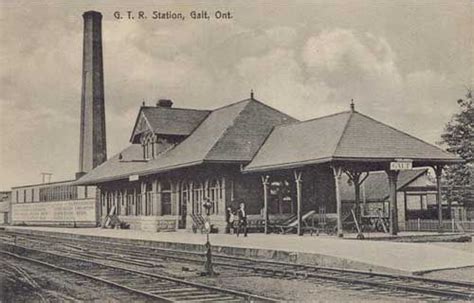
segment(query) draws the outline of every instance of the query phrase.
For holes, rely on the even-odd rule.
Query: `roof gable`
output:
[[[133,143],[138,143],[137,138],[144,132],[149,130],[157,134],[163,135],[186,136],[190,135],[195,128],[206,118],[210,111],[204,110],[183,109],[157,106],[155,107],[145,107],[145,106],[140,109],[130,140]]]
[[[143,112],[144,111],[140,111],[133,131],[132,132],[132,136],[130,140],[135,142],[137,137],[138,138],[140,134],[145,133],[150,131],[153,132],[153,128],[151,126]]]

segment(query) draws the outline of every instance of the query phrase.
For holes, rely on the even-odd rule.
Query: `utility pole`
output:
[[[206,210],[205,231],[206,229],[206,245],[205,243],[206,250],[206,261],[204,267],[204,274],[208,276],[212,277],[216,275],[216,273],[213,269],[212,258],[212,251],[209,236],[210,231],[211,233],[210,211],[212,207],[212,202],[210,202],[208,198],[203,205]]]

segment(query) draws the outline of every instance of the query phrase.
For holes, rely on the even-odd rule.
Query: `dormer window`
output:
[[[155,150],[156,148],[155,144],[156,144],[157,139],[156,135],[152,134],[148,134],[148,135],[143,136],[141,142],[143,149],[143,157],[145,160],[154,159],[156,154]]]

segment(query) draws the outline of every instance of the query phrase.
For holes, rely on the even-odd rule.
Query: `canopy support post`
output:
[[[337,236],[339,237],[343,237],[342,215],[342,206],[340,194],[340,181],[342,174],[342,167],[340,166],[331,166],[333,172],[335,184],[336,203],[337,217]]]
[[[386,170],[386,173],[388,177],[389,187],[389,211],[390,227],[389,227],[391,236],[392,235],[397,235],[398,231],[397,200],[397,185],[398,171],[390,170]]]
[[[302,207],[301,208],[302,192],[302,187],[301,189],[302,183],[302,172],[300,171],[296,171],[295,169],[294,174],[296,184],[297,198],[297,221],[298,219],[297,233],[300,237],[302,234],[302,227],[301,229],[302,221],[302,217],[301,213]]]
[[[443,167],[442,165],[436,165],[434,166],[433,167],[435,172],[436,178],[437,193],[436,197],[438,209],[438,217],[439,231],[441,232],[443,229],[442,222],[443,224],[442,204],[442,197],[441,182],[441,178]]]
[[[264,213],[263,211],[264,219],[264,233],[267,234],[268,234],[268,217],[269,219],[268,212],[268,189],[269,181],[268,183],[269,176],[267,175],[261,177],[263,186],[264,194],[263,192],[264,198]]]

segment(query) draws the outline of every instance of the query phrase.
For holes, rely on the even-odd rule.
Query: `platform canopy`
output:
[[[349,177],[354,184],[356,206],[353,214],[356,222],[360,222],[360,214],[359,201],[360,185],[367,176],[369,171],[385,171],[387,176],[390,208],[390,233],[396,235],[398,230],[397,213],[397,180],[400,169],[410,169],[414,167],[421,167],[432,166],[435,170],[437,181],[437,197],[440,226],[442,222],[441,201],[441,172],[444,165],[463,162],[462,159],[435,146],[355,111],[353,105],[349,111],[306,121],[277,126],[270,134],[251,162],[244,168],[243,172],[261,174],[264,193],[268,192],[268,181],[269,175],[293,170],[296,185],[297,201],[298,235],[302,234],[302,197],[303,171],[311,173],[311,168],[323,165],[331,167],[334,175],[337,219],[337,232],[339,237],[343,236],[342,215],[342,208],[340,188],[341,177],[343,172]],[[264,194],[265,233],[268,227],[268,195]]]
[[[437,147],[371,118],[356,111],[348,111],[311,120],[278,126],[274,129],[253,159],[245,168],[244,172],[260,172],[296,168],[314,164],[342,162],[346,165],[363,166],[364,170],[385,170],[387,163],[398,159],[411,160],[414,166],[425,166],[449,164],[463,162],[460,158]]]

